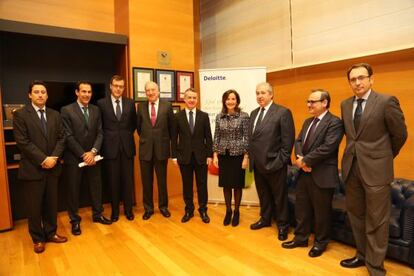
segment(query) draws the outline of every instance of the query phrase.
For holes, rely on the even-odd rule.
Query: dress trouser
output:
[[[194,175],[195,173],[199,210],[201,213],[207,211],[207,202],[208,198],[207,183],[207,164],[201,164],[203,165],[198,164],[193,153],[189,164],[181,164],[179,165],[183,183],[183,196],[185,204],[185,212],[193,213],[195,209],[193,199],[193,183]]]
[[[391,205],[390,195],[391,191],[390,183],[366,183],[363,179],[360,172],[357,159],[354,158],[349,177],[346,182],[346,206],[357,248],[357,257],[361,259],[365,260],[370,275],[384,275],[385,271],[383,264],[388,246],[389,228]]]
[[[141,177],[143,188],[143,202],[145,211],[150,212],[154,212],[153,193],[153,182],[154,168],[156,173],[158,188],[158,203],[159,209],[168,208],[168,196],[166,179],[167,177],[167,164],[168,160],[157,160],[154,158],[149,161],[140,160],[141,173]]]

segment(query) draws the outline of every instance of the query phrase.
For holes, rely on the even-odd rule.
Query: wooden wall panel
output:
[[[0,0],[0,18],[9,20],[62,27],[103,32],[114,33],[114,0],[73,0],[69,1],[53,0]]]
[[[411,167],[412,157],[414,153],[414,106],[414,98],[412,94],[414,90],[413,75],[414,77],[414,49],[411,49],[389,53],[312,66],[270,73],[267,75],[268,81],[274,85],[275,91],[275,101],[292,109],[297,135],[305,118],[309,117],[305,102],[312,88],[323,88],[328,90],[331,94],[331,112],[340,116],[340,102],[345,99],[353,95],[346,78],[346,71],[352,64],[360,62],[369,62],[373,67],[374,73],[373,77],[374,81],[373,89],[380,92],[397,96],[399,100],[405,116],[409,136],[407,142],[395,160],[395,176],[414,179],[414,172]],[[340,156],[342,156],[345,140],[342,141],[340,152]]]

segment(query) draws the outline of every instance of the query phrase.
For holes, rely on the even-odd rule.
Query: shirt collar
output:
[[[40,108],[41,109],[45,111],[46,111],[46,106],[43,106],[43,108],[41,108],[35,105],[36,104],[31,103],[33,108],[34,108],[36,112],[39,112]]]
[[[370,89],[369,91],[364,94],[361,98],[359,98],[356,96],[355,95],[354,101],[357,101],[358,99],[362,99],[366,101],[368,98],[372,90]]]
[[[81,103],[78,101],[77,102],[78,104],[81,109],[82,111],[85,106]],[[87,105],[86,107],[87,109],[89,105]]]
[[[327,114],[328,110],[327,110],[321,114],[317,117],[319,120],[320,122],[326,114]]]
[[[113,103],[117,103],[115,101],[117,100],[111,93],[111,99]],[[119,97],[118,99],[121,104],[122,102],[122,97]]]

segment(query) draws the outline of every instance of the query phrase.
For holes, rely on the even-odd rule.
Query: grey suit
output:
[[[282,106],[272,103],[269,108],[260,125],[253,131],[254,122],[259,112],[259,107],[252,112],[250,118],[249,135],[249,150],[250,170],[254,169],[254,176],[261,207],[260,215],[265,224],[271,224],[272,215],[276,217],[277,222],[279,229],[287,230],[288,226],[288,207],[286,178],[287,172],[287,165],[292,162],[290,158],[293,146],[295,130],[292,115],[290,110]]]
[[[61,165],[59,160],[53,169],[43,169],[41,165],[47,156],[52,156],[61,157],[64,147],[65,140],[62,122],[61,118],[58,112],[46,107],[47,135],[43,133],[39,117],[31,104],[27,106],[15,112],[13,122],[15,139],[22,156],[18,173],[18,177],[22,182],[24,186],[26,204],[29,223],[29,231],[32,238],[33,242],[45,242],[56,234],[57,224],[57,213],[58,181],[61,171]]]
[[[357,247],[357,257],[365,261],[370,274],[384,274],[383,264],[388,244],[389,221],[391,208],[390,197],[390,184],[393,179],[393,158],[396,157],[407,138],[407,131],[403,114],[398,101],[395,97],[382,94],[371,91],[366,103],[362,116],[358,132],[355,131],[352,114],[354,97],[349,98],[341,103],[342,118],[345,126],[346,140],[346,146],[342,161],[342,177],[346,184],[346,203],[348,213]]]
[[[64,172],[66,184],[68,191],[68,212],[72,223],[79,223],[82,218],[78,215],[79,201],[79,189],[82,181],[86,181],[89,186],[94,219],[100,217],[103,211],[102,202],[102,190],[100,162],[93,166],[86,166],[79,169],[78,164],[83,161],[82,155],[94,148],[100,151],[103,137],[101,115],[99,108],[91,104],[88,105],[89,119],[87,124],[78,102],[75,102],[62,108],[61,113],[67,139],[67,146],[64,153]]]
[[[143,188],[143,199],[145,211],[152,212],[154,208],[153,199],[153,174],[155,169],[157,177],[158,188],[159,208],[168,208],[168,196],[166,179],[167,177],[167,163],[171,153],[171,141],[175,135],[176,127],[174,116],[170,103],[159,100],[159,103],[155,126],[152,126],[149,114],[149,105],[148,101],[139,104],[137,114],[137,131],[140,137],[139,144],[139,155],[141,171],[141,176]]]
[[[328,111],[323,117],[315,129],[315,133],[312,137],[306,138],[306,133],[315,117],[308,118],[305,122],[295,142],[295,155],[303,156],[303,162],[312,169],[309,173],[301,170],[297,182],[295,212],[296,220],[297,224],[295,228],[295,239],[298,243],[307,241],[311,232],[311,225],[314,220],[315,245],[321,248],[325,248],[330,238],[330,224],[331,218],[332,200],[334,189],[339,183],[338,168],[338,149],[344,133],[343,124],[339,118],[333,115]],[[308,149],[303,150],[305,139],[310,139]]]

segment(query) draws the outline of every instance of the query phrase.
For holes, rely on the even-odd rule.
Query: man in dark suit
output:
[[[28,95],[31,102],[23,108],[14,112],[13,118],[14,136],[22,157],[19,165],[18,178],[22,181],[27,209],[29,232],[33,241],[35,253],[42,253],[45,249],[45,242],[49,241],[57,243],[67,242],[67,238],[57,234],[57,214],[58,182],[61,171],[61,165],[59,160],[64,149],[64,133],[61,118],[58,112],[45,106],[48,96],[45,84],[40,81],[35,81],[29,87]]]
[[[357,248],[357,252],[355,257],[341,261],[342,266],[350,268],[366,265],[371,275],[385,275],[385,270],[383,265],[388,245],[390,210],[391,212],[390,190],[390,184],[393,180],[393,160],[398,154],[407,139],[407,131],[404,116],[396,97],[377,93],[372,90],[373,78],[373,70],[369,64],[362,63],[351,66],[347,73],[348,81],[355,96],[349,98],[343,101],[341,105],[342,118],[345,126],[346,146],[342,161],[342,177],[346,185],[346,206]]]
[[[165,217],[170,217],[171,215],[168,209],[167,176],[167,163],[171,153],[171,139],[174,137],[176,129],[173,111],[170,103],[159,100],[160,93],[158,86],[155,82],[146,82],[145,87],[147,101],[139,104],[137,115],[137,131],[140,137],[139,144],[139,153],[143,191],[143,201],[145,211],[143,215],[143,220],[148,220],[154,212],[153,193],[153,180],[154,168],[156,173],[158,186],[158,204],[161,214]]]
[[[260,107],[252,111],[250,118],[250,122],[249,131],[250,135],[249,142],[249,150],[250,170],[254,170],[254,177],[260,203],[260,219],[255,223],[250,226],[253,231],[271,225],[272,217],[275,215],[279,232],[278,235],[279,240],[286,240],[289,228],[288,217],[288,190],[286,181],[287,171],[287,165],[292,162],[290,158],[295,137],[295,130],[292,115],[290,110],[280,105],[273,103],[273,87],[268,83],[259,83],[256,88],[256,98]]]
[[[173,154],[174,158],[173,161],[176,165],[178,159],[183,185],[183,196],[185,204],[185,214],[181,221],[184,223],[190,220],[194,214],[193,191],[193,180],[195,172],[199,209],[200,215],[204,223],[209,223],[210,219],[207,214],[207,202],[208,198],[207,183],[207,167],[212,161],[212,138],[209,118],[208,114],[196,108],[198,101],[198,96],[194,89],[190,88],[186,90],[184,95],[185,109],[176,114],[177,129],[176,136],[173,140],[176,150]]]
[[[122,76],[116,75],[111,78],[110,86],[111,94],[105,98],[99,100],[98,105],[101,111],[103,128],[103,141],[102,150],[111,191],[111,198],[112,208],[111,221],[116,222],[119,218],[119,206],[121,195],[123,200],[125,217],[129,220],[134,220],[133,208],[134,196],[134,162],[135,150],[134,133],[136,126],[136,113],[134,101],[126,97],[122,96],[125,88],[125,82]]]
[[[103,138],[102,129],[101,114],[99,108],[89,103],[92,96],[92,88],[90,83],[83,81],[78,81],[76,91],[77,101],[62,108],[61,113],[66,135],[67,146],[64,153],[64,172],[66,183],[68,190],[68,211],[72,228],[72,234],[77,235],[81,235],[81,230],[80,226],[81,218],[78,214],[79,202],[79,194],[80,184],[85,183],[89,186],[90,196],[92,202],[93,216],[93,222],[105,224],[111,224],[111,221],[103,216],[101,175],[100,164],[95,161],[96,156],[100,150]],[[78,167],[81,162],[85,163],[85,167]]]
[[[297,224],[295,230],[295,236],[293,240],[282,243],[282,247],[289,249],[297,247],[307,247],[309,238],[311,231],[311,226],[313,221],[315,235],[314,244],[309,253],[309,257],[318,257],[324,252],[330,239],[332,200],[335,187],[339,184],[338,167],[338,149],[344,133],[342,121],[340,119],[329,112],[330,102],[330,96],[327,90],[317,89],[312,91],[307,101],[308,112],[313,116],[305,121],[302,128],[295,142],[295,153],[297,158],[295,164],[300,170],[296,187],[296,193],[295,214]]]

